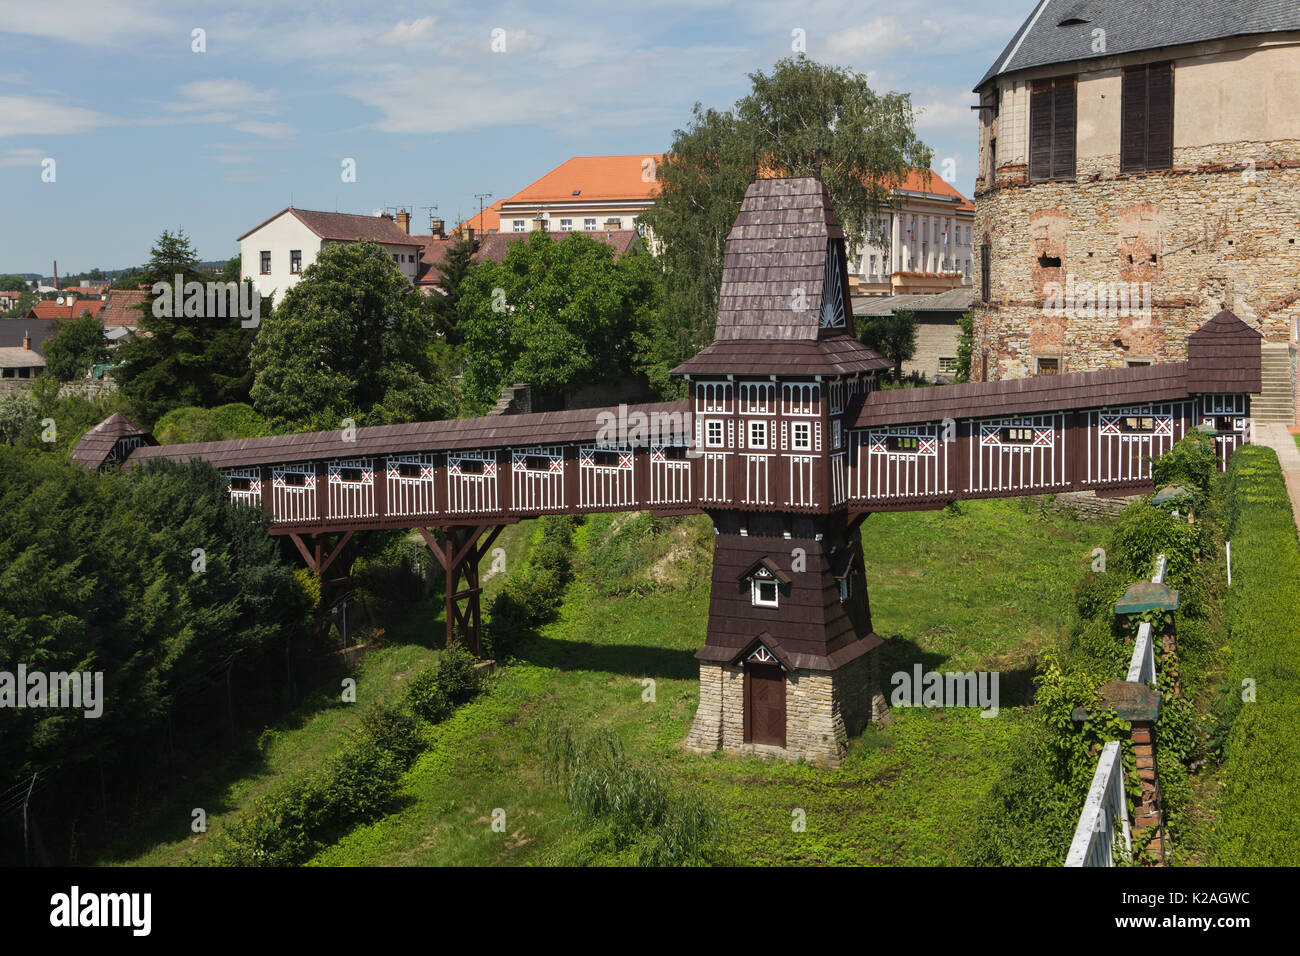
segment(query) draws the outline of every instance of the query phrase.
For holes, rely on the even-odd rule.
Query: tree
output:
[[[61,380],[66,381],[82,377],[95,365],[107,361],[108,349],[104,339],[102,321],[86,312],[75,318],[58,321],[52,334],[45,342],[42,349],[48,372]]]
[[[381,246],[372,242],[336,244],[324,249],[262,326],[250,356],[254,379],[252,405],[276,428],[338,428],[343,417],[353,417],[359,423],[380,424],[441,418],[453,405],[451,350],[435,335],[427,308]]]
[[[150,425],[172,408],[193,405],[207,407],[246,400],[251,383],[248,356],[257,329],[242,327],[240,315],[169,316],[156,314],[155,304],[158,297],[152,292],[141,305],[140,327],[151,334],[131,337],[119,349],[121,366],[114,375],[131,404],[132,411],[141,424]],[[151,251],[151,258],[138,281],[152,289],[157,282],[167,283],[169,292],[180,274],[182,283],[211,281],[212,275],[199,269],[196,254],[183,232],[174,235],[165,230]]]
[[[914,357],[916,350],[917,323],[914,311],[903,309],[886,316],[874,317],[863,320],[860,325],[860,341],[894,363],[896,381],[902,381],[902,363]]]
[[[961,315],[958,320],[959,334],[956,361],[957,367],[953,382],[958,383],[968,382],[970,378],[973,349],[973,313],[967,312]]]
[[[24,390],[9,396],[0,396],[0,442],[12,445],[27,445],[32,443],[40,427],[37,405],[33,398]]]
[[[682,358],[711,341],[721,275],[724,246],[748,184],[757,170],[780,175],[821,175],[851,247],[868,237],[883,245],[889,240],[877,214],[892,201],[893,192],[912,167],[928,168],[932,152],[914,135],[912,102],[907,94],[873,92],[864,74],[820,64],[801,56],[779,60],[770,76],[760,71],[749,75],[753,90],[730,111],[703,110],[697,103],[687,129],[676,131],[671,148],[656,172],[660,191],[653,207],[641,216],[655,237],[667,284],[667,311]]]
[[[644,252],[632,251],[615,260],[612,248],[574,231],[561,242],[540,231],[510,245],[502,263],[489,260],[475,264],[463,281],[459,312],[464,341],[466,399],[471,407],[484,411],[495,402],[503,385],[527,381],[544,394],[557,395],[581,386],[634,374],[643,332],[657,321],[662,301],[661,281],[654,261]]]
[[[430,295],[430,303],[435,322],[435,330],[443,335],[448,344],[458,345],[463,339],[459,326],[459,304],[461,296],[461,285],[471,266],[472,247],[468,240],[462,240],[452,246],[445,257],[437,266],[441,293],[435,292]]]
[[[0,292],[26,291],[27,287],[27,281],[22,276],[15,274],[4,274],[0,276]]]
[[[15,305],[9,312],[5,313],[5,317],[25,317],[31,309],[41,298],[37,293],[29,291],[23,291],[19,296]]]

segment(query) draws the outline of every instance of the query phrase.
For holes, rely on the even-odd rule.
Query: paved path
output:
[[[1285,478],[1292,505],[1293,515],[1298,527],[1300,527],[1300,450],[1297,446],[1295,438],[1282,423],[1256,424],[1255,439],[1256,443],[1270,447],[1277,453]]]

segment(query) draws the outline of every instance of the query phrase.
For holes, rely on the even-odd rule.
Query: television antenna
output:
[[[480,193],[475,195],[475,198],[479,200],[480,204],[480,209],[479,218],[480,226],[484,225],[483,221],[484,201],[492,198],[493,194],[489,193]],[[486,228],[482,231],[486,232]]]

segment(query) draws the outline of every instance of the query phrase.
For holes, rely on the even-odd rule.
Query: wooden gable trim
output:
[[[766,570],[780,582],[788,585],[793,581],[792,577],[781,568],[778,563],[769,556],[765,555],[749,566],[739,577],[739,581],[749,580],[761,567]]]

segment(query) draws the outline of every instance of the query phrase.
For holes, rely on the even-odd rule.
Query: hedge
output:
[[[1300,865],[1300,737],[1295,732],[1300,723],[1300,549],[1286,486],[1275,452],[1262,446],[1246,446],[1236,451],[1231,462],[1225,515],[1227,535],[1232,545],[1232,585],[1227,594],[1227,662],[1230,728],[1225,745],[1225,788],[1222,795],[1213,862],[1220,865]],[[1255,700],[1242,702],[1243,692],[1253,685]]]

